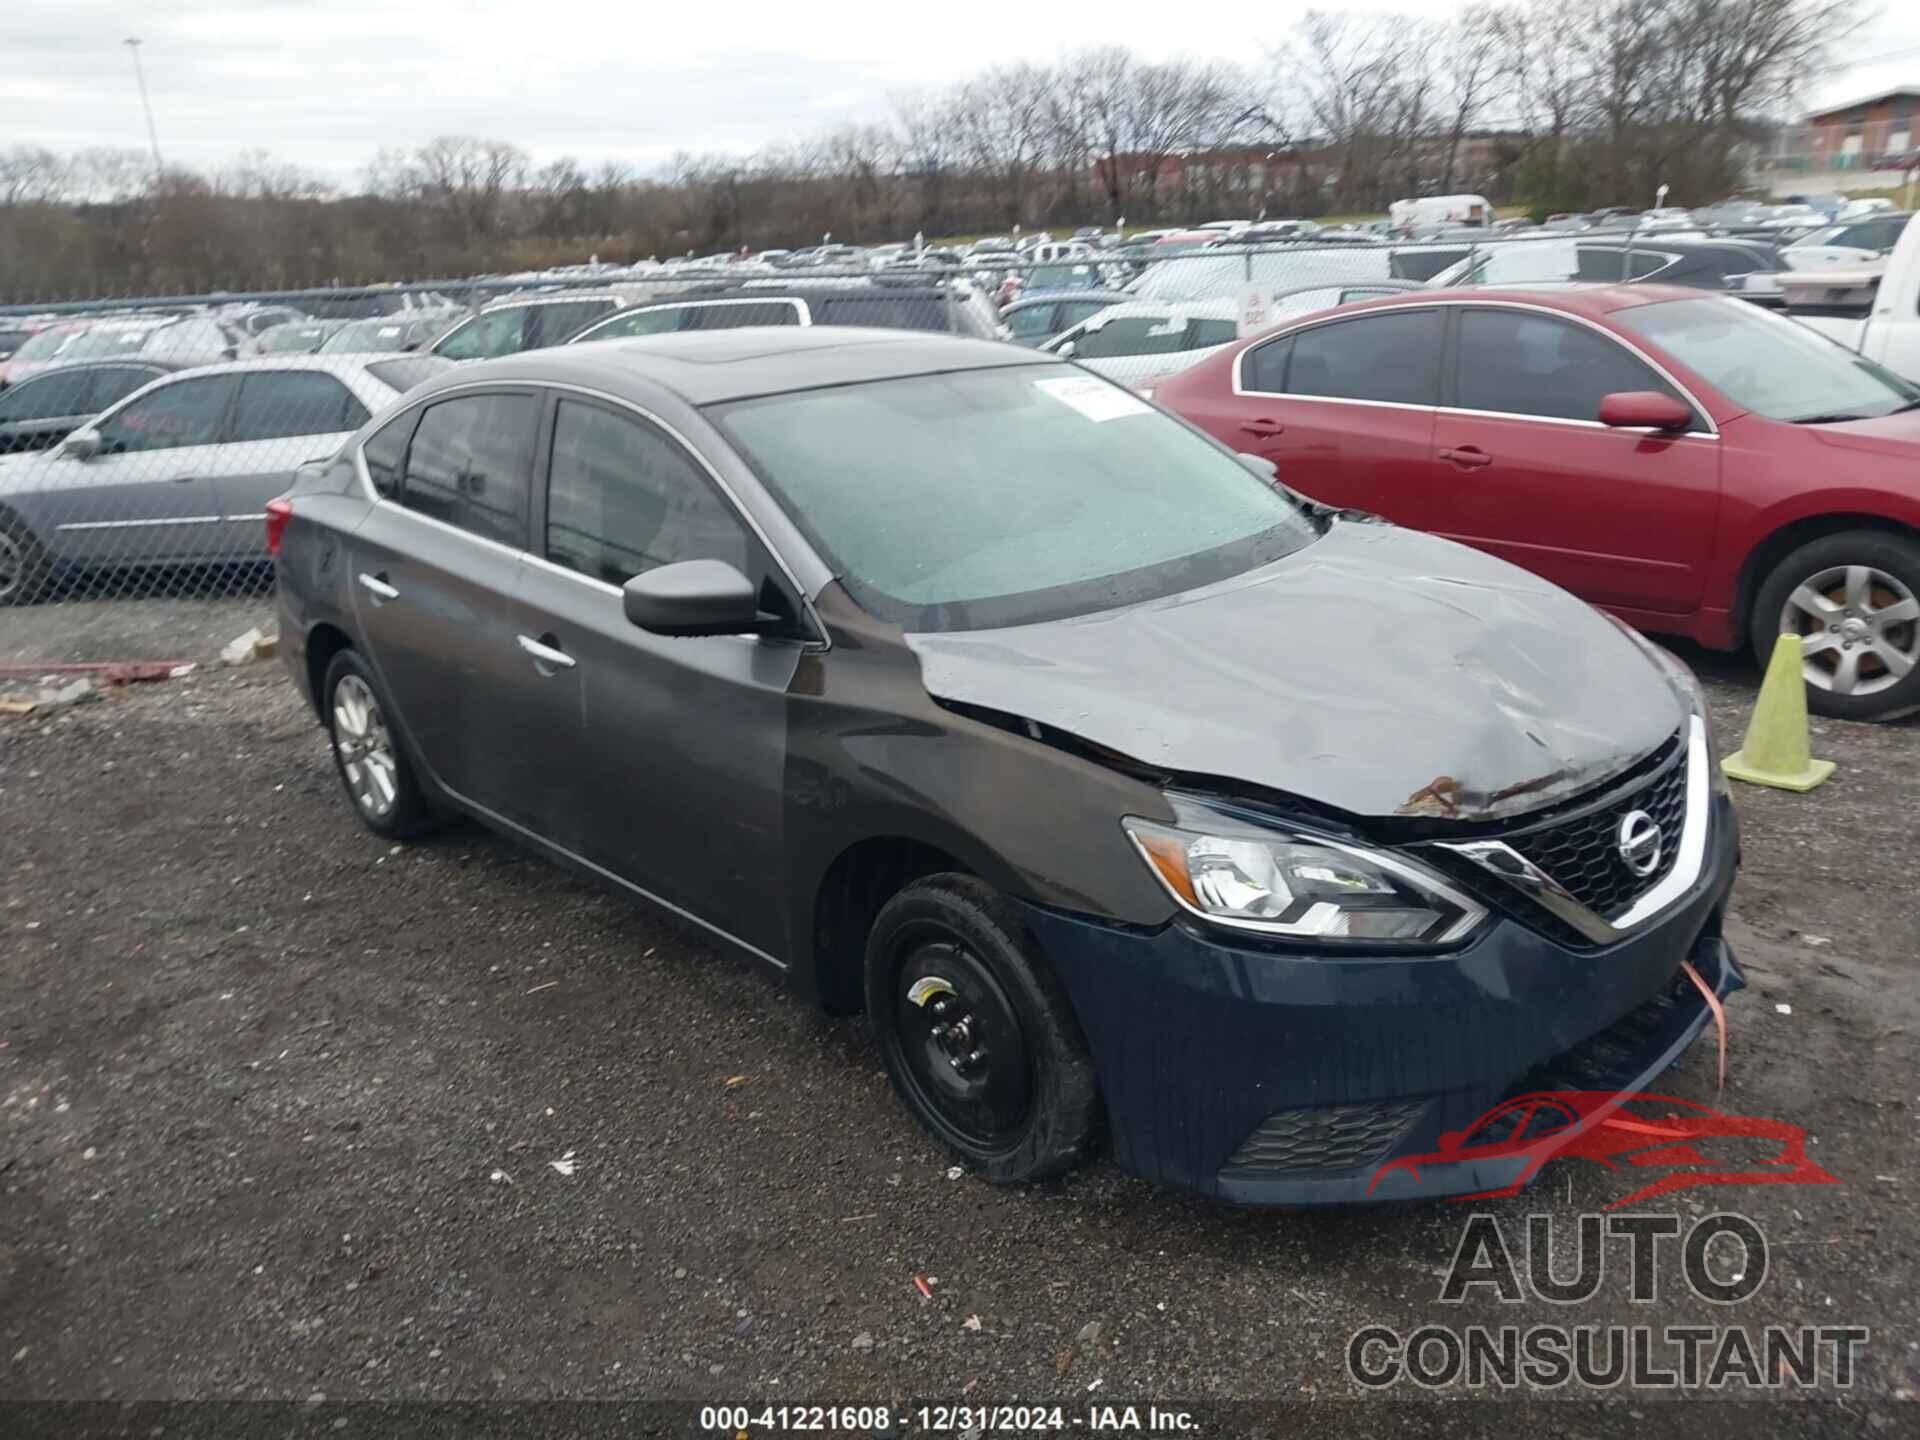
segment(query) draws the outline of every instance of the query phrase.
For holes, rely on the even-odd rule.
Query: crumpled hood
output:
[[[999,630],[908,635],[930,694],[1036,721],[1158,768],[1257,784],[1366,816],[1412,815],[1482,819],[1532,810],[1621,770],[1674,734],[1684,719],[1683,703],[1648,658],[1609,620],[1563,590],[1475,550],[1397,527],[1342,521],[1298,553],[1219,585],[1114,611]]]

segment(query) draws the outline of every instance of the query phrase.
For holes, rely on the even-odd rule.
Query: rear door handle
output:
[[[361,572],[357,578],[359,583],[374,599],[376,605],[398,599],[400,592],[377,576]]]
[[[1280,435],[1284,430],[1284,425],[1272,419],[1261,417],[1242,422],[1238,428],[1244,432],[1261,437],[1270,437]]]
[[[1476,447],[1469,446],[1454,448],[1443,448],[1438,451],[1439,457],[1458,465],[1469,468],[1483,467],[1492,464],[1492,457]]]
[[[576,660],[559,649],[531,636],[521,634],[516,637],[519,648],[534,659],[537,668],[544,674],[574,668]]]

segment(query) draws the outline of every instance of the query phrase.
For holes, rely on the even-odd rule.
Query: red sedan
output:
[[[1763,660],[1783,630],[1804,637],[1810,705],[1820,713],[1852,719],[1881,719],[1920,708],[1920,389],[1793,321],[1734,299],[1644,284],[1529,290],[1493,288],[1416,293],[1320,312],[1237,344],[1156,384],[1152,398],[1239,451],[1271,459],[1286,484],[1329,505],[1361,509],[1483,549],[1535,572],[1646,631],[1687,636],[1711,648],[1750,646]]]

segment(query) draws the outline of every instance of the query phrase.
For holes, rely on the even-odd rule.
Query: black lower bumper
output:
[[[1283,953],[1224,942],[1220,934],[1178,920],[1152,933],[1118,928],[1054,910],[1027,907],[1032,931],[1069,993],[1099,1075],[1116,1160],[1151,1180],[1253,1205],[1312,1205],[1401,1198],[1392,1183],[1368,1193],[1379,1167],[1398,1156],[1432,1150],[1442,1132],[1465,1127],[1503,1097],[1524,1089],[1643,1090],[1683,1052],[1710,1020],[1708,1007],[1678,969],[1686,958],[1723,997],[1745,982],[1719,927],[1737,862],[1737,836],[1729,801],[1716,795],[1708,861],[1690,894],[1629,938],[1604,949],[1572,951],[1511,919],[1500,919],[1460,952],[1412,957]],[[1467,1166],[1443,1188],[1421,1187],[1421,1198],[1482,1188]]]

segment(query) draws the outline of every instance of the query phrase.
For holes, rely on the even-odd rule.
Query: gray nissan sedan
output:
[[[1014,346],[888,331],[797,327],[700,332],[545,350],[461,368],[414,391],[267,506],[286,662],[326,731],[348,799],[368,828],[395,837],[462,813],[683,921],[833,1011],[865,1010],[898,1095],[926,1129],[989,1180],[1025,1181],[1062,1172],[1102,1146],[1140,1175],[1245,1203],[1294,1205],[1486,1192],[1512,1182],[1518,1160],[1473,1155],[1409,1168],[1506,1095],[1549,1089],[1636,1091],[1673,1063],[1742,978],[1720,927],[1739,846],[1698,687],[1680,663],[1552,585],[1473,550],[1304,501],[1258,467],[1096,375]]]

